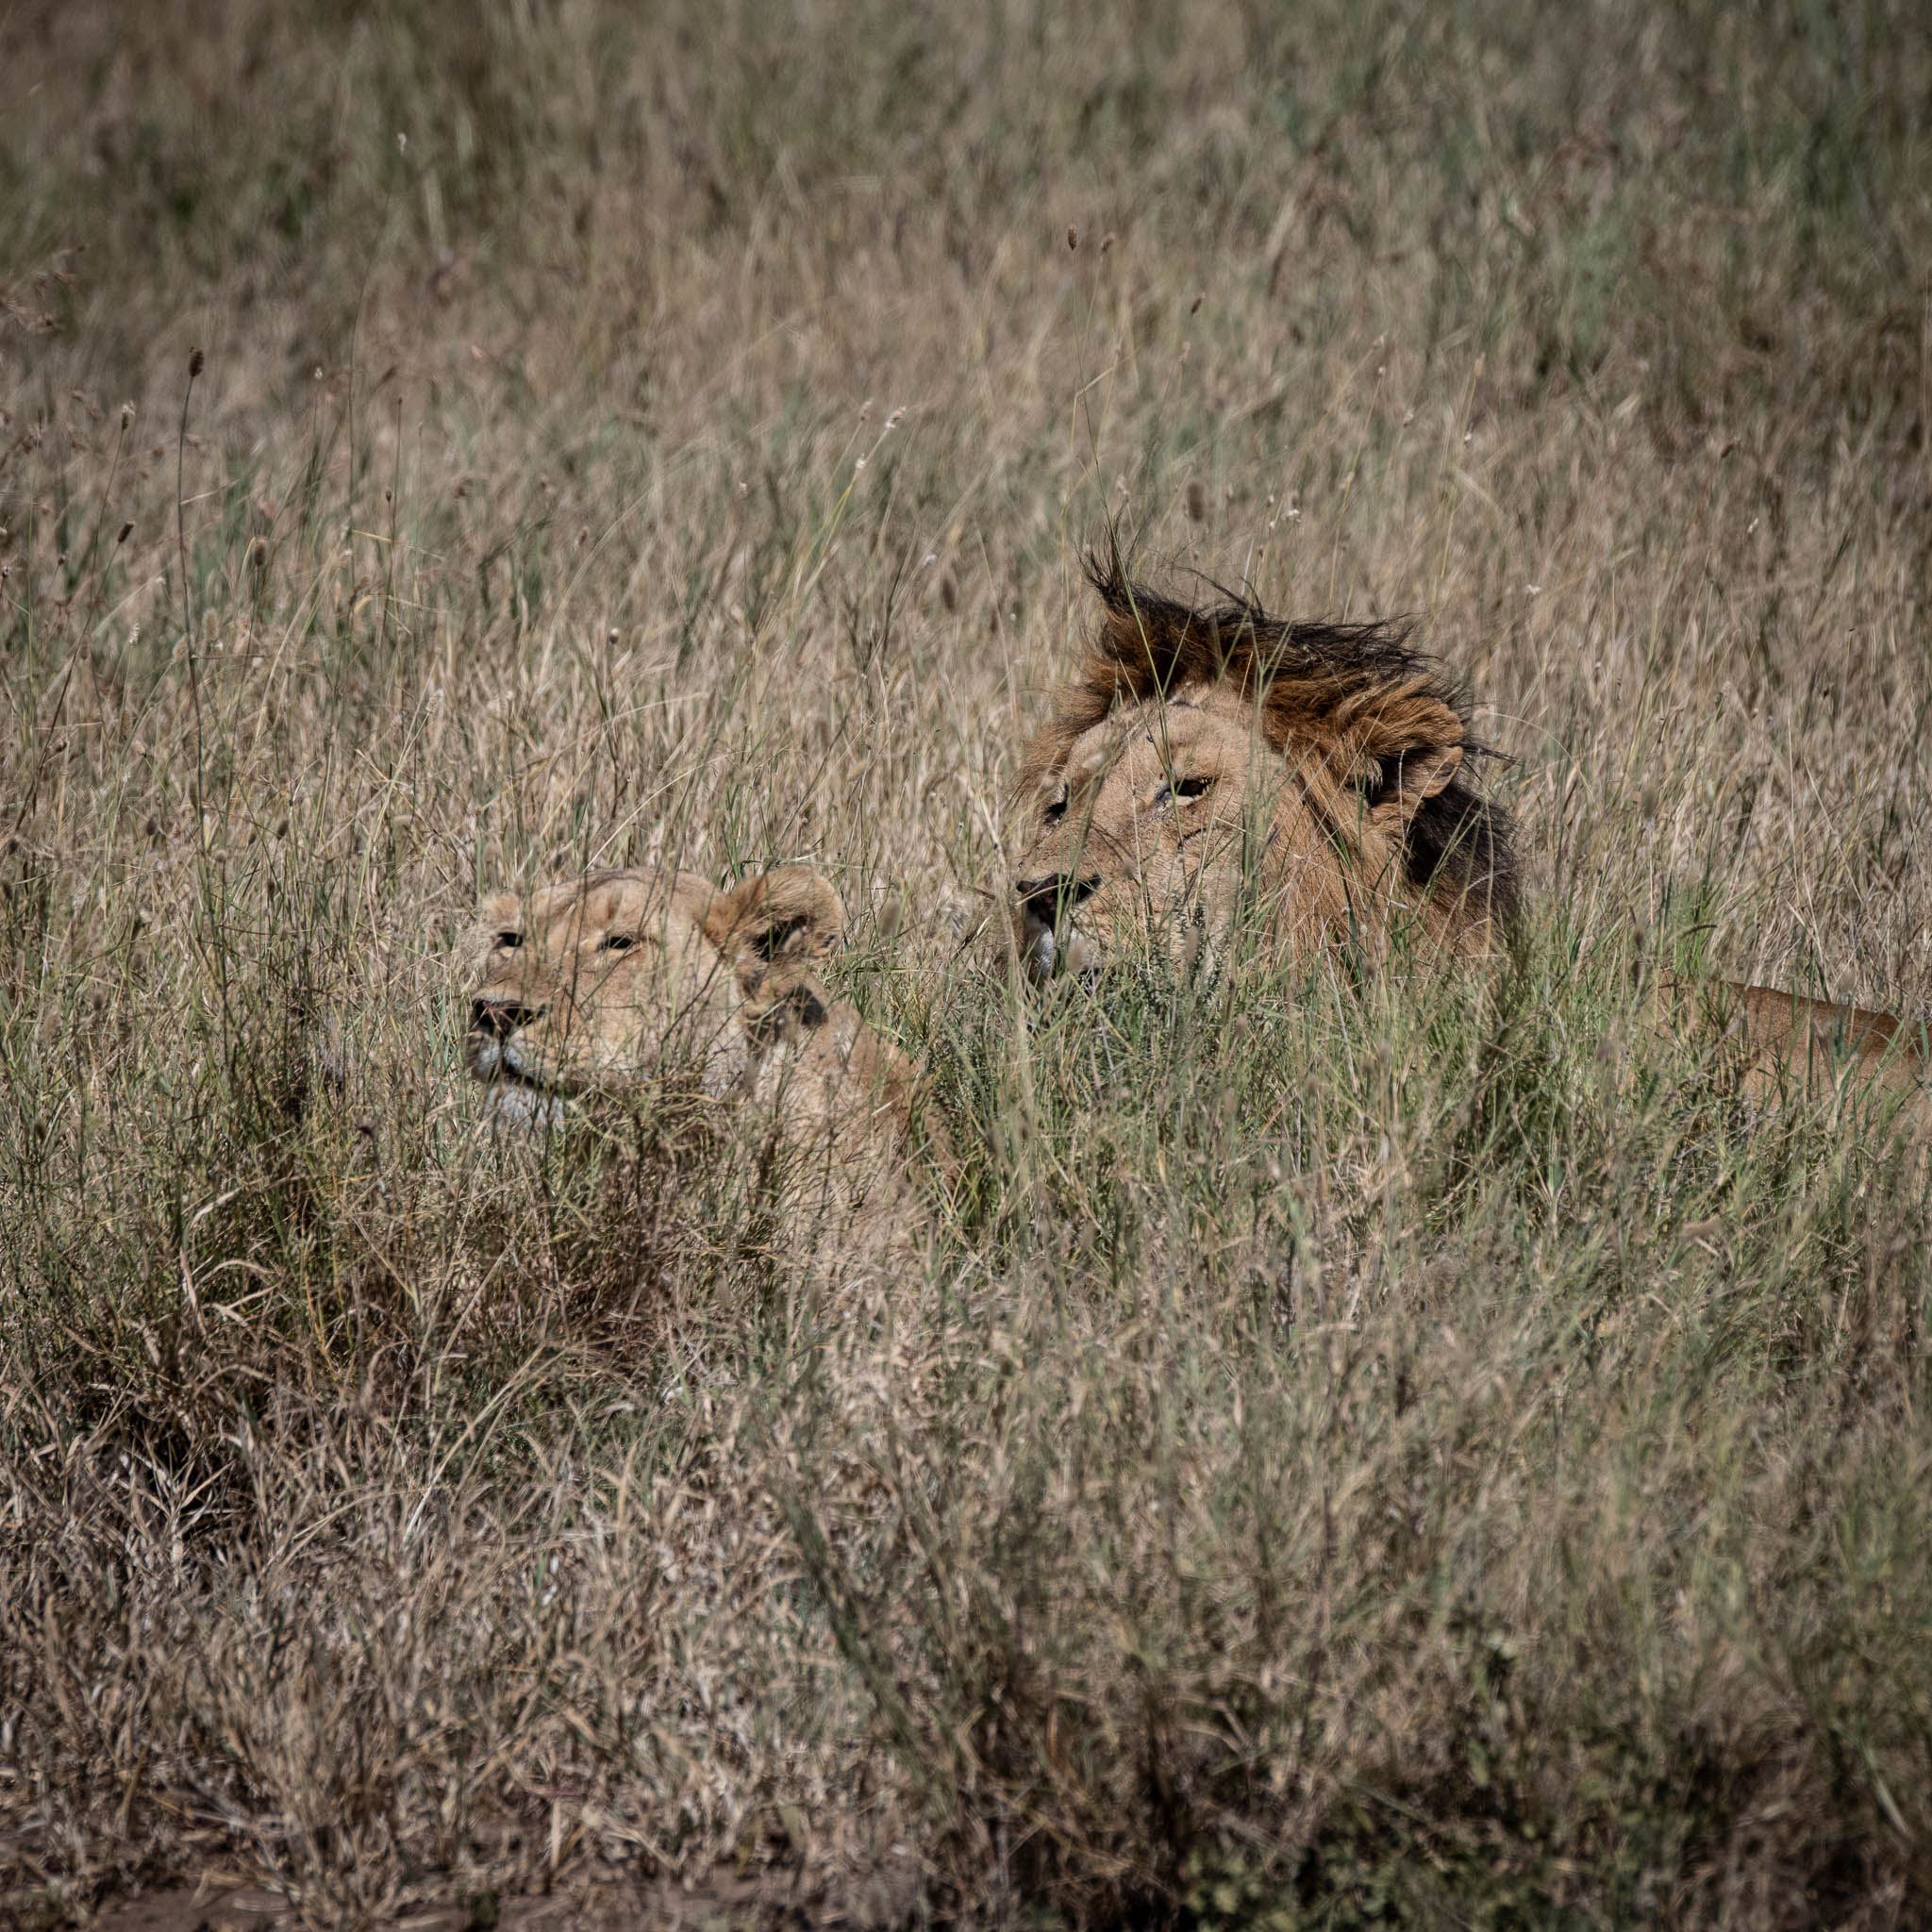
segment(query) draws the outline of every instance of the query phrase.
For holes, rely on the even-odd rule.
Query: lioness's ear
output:
[[[709,935],[750,984],[780,961],[806,962],[822,958],[835,949],[843,935],[842,903],[829,882],[809,868],[787,865],[747,880],[732,891],[720,893],[705,922]]]

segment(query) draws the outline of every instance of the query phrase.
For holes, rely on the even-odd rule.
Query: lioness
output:
[[[538,891],[526,903],[507,892],[486,900],[479,916],[480,976],[470,1001],[466,1044],[470,1072],[489,1086],[499,1112],[517,1120],[558,1120],[570,1101],[680,1087],[711,1102],[766,1110],[791,1149],[837,1169],[902,1168],[910,1144],[916,1087],[907,1060],[822,984],[817,968],[842,938],[843,909],[831,884],[808,868],[786,865],[723,891],[694,874],[657,869],[604,870]],[[924,1123],[935,1154],[943,1148],[937,1121]]]
[[[1455,958],[1500,951],[1520,899],[1509,818],[1474,788],[1474,768],[1485,752],[1472,733],[1465,701],[1412,652],[1400,626],[1281,623],[1246,599],[1193,609],[1128,582],[1117,555],[1088,561],[1104,616],[1094,643],[1052,722],[1026,751],[1021,784],[1030,832],[1011,882],[1013,941],[1031,977],[1096,974],[1115,947],[1152,944],[1191,962],[1223,943],[1244,908],[1255,913],[1276,958],[1306,957],[1344,945],[1378,961],[1399,932]],[[1674,1023],[1711,1022],[1755,1091],[1846,1076],[1902,1094],[1922,1094],[1928,1063],[1926,1033],[1885,1015],[1724,981],[1691,984],[1663,974],[1655,984],[1660,1010]]]

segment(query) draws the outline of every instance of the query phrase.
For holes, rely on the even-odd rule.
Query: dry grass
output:
[[[1906,5],[1407,8],[771,7],[180,5],[16,8],[0,81],[0,1899],[49,1925],[170,1875],[252,1874],[327,1926],[602,1874],[619,1899],[733,1865],[782,1913],[1053,1924],[1904,1925],[1932,1912],[1932,1633],[1924,1180],[1853,1105],[1750,1116],[1720,1068],[1646,1041],[1631,968],[1662,951],[1898,1010],[1932,1007],[1926,594],[1932,575],[1932,48]],[[1241,580],[1296,613],[1415,614],[1509,752],[1535,904],[1516,973],[1494,984],[1265,974],[1024,1004],[968,939],[1002,887],[1005,781],[1085,622],[1074,552],[1124,513],[1148,565]],[[726,876],[803,857],[840,879],[857,935],[844,977],[874,1021],[930,1062],[969,1175],[914,1270],[894,1278],[774,1237],[758,1149],[679,1167],[575,1138],[500,1147],[459,1074],[457,937],[478,891],[651,855]]]

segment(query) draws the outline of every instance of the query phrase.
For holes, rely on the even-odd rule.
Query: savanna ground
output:
[[[1641,982],[1664,959],[1916,1013],[1931,1007],[1932,52],[1915,5],[1307,5],[514,4],[26,3],[0,35],[0,1914],[44,1928],[232,1883],[317,1926],[557,1915],[1027,1924],[1907,1926],[1932,1917],[1932,1464],[1924,1171],[1853,1100],[1752,1108],[1720,1058],[1652,1036]],[[1117,518],[1157,580],[1200,571],[1299,614],[1409,614],[1475,698],[1530,858],[1520,957],[1485,979],[1259,969],[1023,999],[979,925],[1001,892],[1018,747],[1089,621],[1075,556]],[[583,1133],[503,1144],[461,1074],[462,930],[479,890],[660,856],[720,878],[807,858],[838,879],[853,921],[841,983],[929,1067],[968,1172],[910,1268],[888,1274],[772,1232],[773,1174],[752,1148],[675,1172]]]

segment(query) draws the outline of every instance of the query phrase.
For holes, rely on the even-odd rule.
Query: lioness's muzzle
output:
[[[471,1031],[497,1039],[506,1039],[520,1027],[540,1018],[547,1008],[541,1007],[528,1007],[511,1002],[478,999],[473,1002],[471,1016]]]

